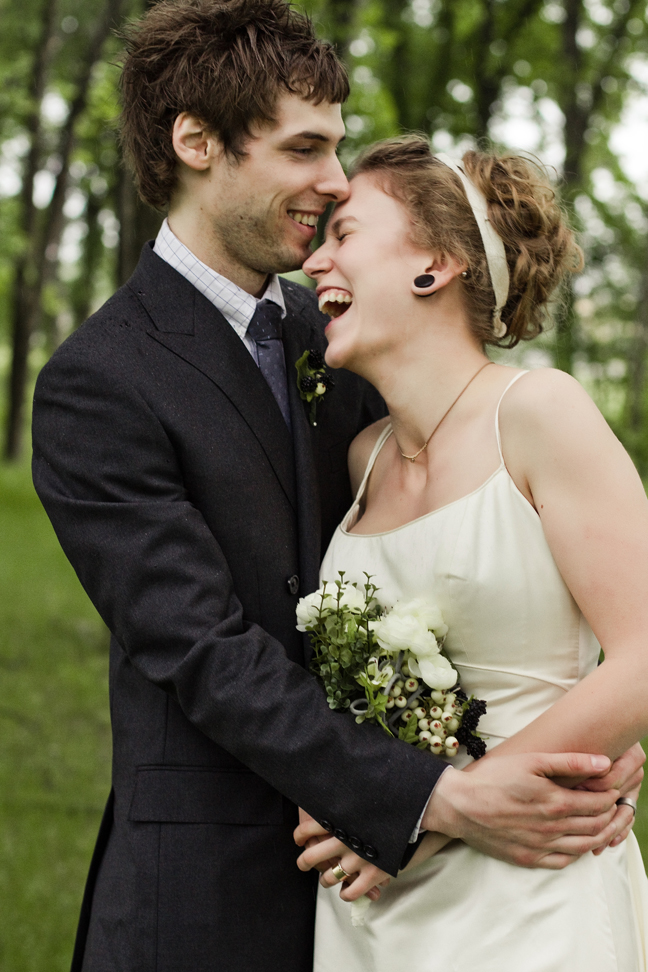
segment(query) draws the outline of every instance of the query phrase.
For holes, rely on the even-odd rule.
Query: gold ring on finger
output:
[[[332,873],[338,882],[341,882],[347,879],[350,875],[341,865],[339,862],[332,869]]]

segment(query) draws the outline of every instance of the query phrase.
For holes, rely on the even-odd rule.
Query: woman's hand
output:
[[[585,781],[577,788],[598,792],[608,789],[617,789],[621,795],[632,799],[637,803],[644,775],[643,767],[646,757],[641,744],[637,743],[615,761],[606,776]],[[598,855],[608,847],[616,847],[626,839],[634,825],[635,815],[631,807],[622,804],[617,809],[613,822],[616,827],[616,834],[606,846],[595,850],[593,854]]]
[[[391,877],[385,872],[356,854],[322,828],[320,824],[300,809],[300,823],[293,835],[297,844],[306,848],[297,861],[298,866],[303,872],[315,868],[321,872],[320,883],[327,888],[341,884],[340,896],[344,901],[351,902],[364,895],[375,901],[380,897],[380,887],[386,887]],[[342,883],[333,873],[332,869],[337,863],[350,875]]]

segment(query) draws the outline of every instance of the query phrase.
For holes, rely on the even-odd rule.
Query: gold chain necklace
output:
[[[424,444],[413,456],[406,455],[399,450],[402,457],[412,462],[426,449],[433,436],[447,416],[474,380],[486,367],[495,362],[488,361],[477,370],[462,389],[441,418]]]

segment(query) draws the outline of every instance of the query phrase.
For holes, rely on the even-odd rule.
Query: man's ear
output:
[[[214,159],[220,152],[219,144],[216,138],[209,133],[204,123],[197,117],[187,112],[183,112],[175,119],[172,138],[174,150],[179,159],[194,171],[205,171],[209,169]]]

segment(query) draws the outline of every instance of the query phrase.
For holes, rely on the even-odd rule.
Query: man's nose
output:
[[[337,155],[333,155],[326,161],[325,168],[317,185],[317,190],[320,195],[328,196],[332,202],[340,202],[346,199],[349,195],[350,190],[348,181],[339,159]]]

